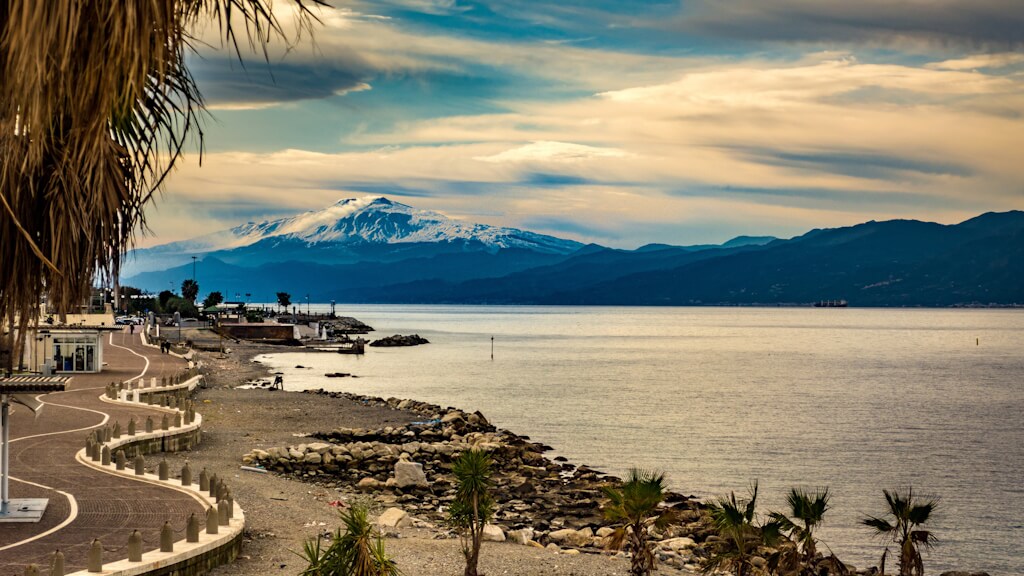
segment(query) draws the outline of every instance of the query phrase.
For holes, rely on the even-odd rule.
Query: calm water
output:
[[[408,397],[482,412],[494,423],[555,447],[556,453],[618,475],[633,465],[667,471],[674,489],[703,497],[745,490],[751,480],[759,480],[765,509],[780,508],[788,487],[829,485],[835,494],[822,536],[840,557],[858,566],[877,564],[883,546],[856,522],[863,515],[884,513],[881,489],[912,484],[917,492],[942,496],[934,526],[941,543],[925,557],[928,574],[956,568],[988,571],[994,575],[1024,574],[1024,336],[1024,312],[983,310],[487,307],[445,306],[352,306],[337,312],[356,316],[379,330],[375,335],[420,333],[433,343],[415,348],[369,349],[364,358],[332,354],[275,354],[261,359],[284,374],[288,389],[320,387],[386,397]],[[326,379],[324,372],[352,372],[360,379]],[[493,362],[490,358],[491,336],[495,337]]]

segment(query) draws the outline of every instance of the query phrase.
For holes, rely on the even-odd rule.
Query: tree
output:
[[[449,523],[459,530],[462,552],[466,561],[464,576],[478,576],[478,563],[484,527],[494,514],[494,501],[490,492],[493,486],[492,476],[492,460],[489,454],[481,450],[473,449],[464,452],[454,460],[452,470],[456,480],[456,496],[449,509]]]
[[[191,301],[175,296],[168,299],[163,308],[163,312],[171,314],[177,312],[182,318],[198,316],[198,310],[194,304]]]
[[[284,309],[286,312],[288,307],[291,303],[291,295],[286,292],[276,292],[278,306],[285,308]]]
[[[217,291],[213,291],[208,294],[204,300],[203,303],[204,308],[209,308],[214,307],[223,302],[223,296],[221,292]]]
[[[182,298],[194,303],[198,295],[199,289],[197,282],[191,279],[187,279],[182,282],[181,289]]]
[[[0,324],[13,328],[0,335],[0,350],[6,350],[4,367],[10,368],[37,316],[40,294],[44,294],[53,312],[63,314],[73,310],[88,296],[93,279],[118,277],[121,256],[133,243],[135,230],[145,225],[144,211],[190,142],[201,144],[202,97],[185,61],[189,47],[205,43],[191,35],[200,22],[218,22],[222,40],[240,54],[237,26],[244,25],[243,41],[266,52],[268,41],[286,35],[267,0],[166,0],[158,2],[6,0],[0,8],[0,175]],[[298,36],[312,28],[311,2],[295,1]]]
[[[395,562],[387,556],[383,539],[368,520],[368,508],[367,504],[356,502],[348,511],[342,512],[343,532],[340,527],[334,533],[331,544],[327,549],[323,549],[319,537],[305,541],[301,555],[308,563],[308,567],[301,572],[301,576],[400,576],[400,572]]]
[[[166,311],[167,304],[170,299],[176,297],[174,293],[169,290],[162,290],[158,295],[157,299],[161,309],[161,311]]]
[[[711,557],[704,562],[702,569],[706,574],[719,569],[731,571],[737,576],[745,576],[752,573],[755,568],[752,561],[757,549],[763,541],[762,532],[756,521],[756,505],[758,494],[758,485],[756,481],[751,485],[749,501],[738,501],[733,491],[728,497],[720,497],[709,505],[708,511],[712,524],[722,539],[715,544]],[[769,531],[774,532],[774,527],[770,526]]]
[[[625,482],[619,487],[609,486],[603,487],[602,491],[607,499],[603,509],[604,518],[618,525],[609,539],[607,547],[614,550],[622,549],[624,545],[632,553],[630,575],[635,576],[647,576],[654,570],[657,558],[654,543],[650,541],[649,527],[663,528],[669,524],[673,517],[670,511],[659,512],[659,506],[664,500],[666,487],[664,474],[636,469],[631,469]]]
[[[768,559],[768,564],[775,572],[796,573],[811,575],[816,574],[817,542],[814,536],[814,530],[824,521],[824,515],[830,508],[829,504],[831,497],[828,487],[816,489],[813,493],[800,488],[792,488],[787,496],[788,514],[774,512],[770,515],[771,523],[761,527],[765,541],[777,549]],[[827,558],[831,568],[830,573],[845,574],[848,568],[833,555]],[[788,537],[783,541],[780,537],[783,533]]]
[[[872,529],[882,538],[891,540],[900,549],[899,564],[899,576],[923,576],[924,572],[920,547],[931,547],[935,542],[935,537],[931,532],[919,528],[927,522],[938,505],[938,498],[915,498],[912,487],[908,487],[904,496],[897,491],[883,490],[891,520],[872,516],[862,519],[861,523]],[[884,574],[885,560],[889,550],[887,546],[883,554],[880,566]]]

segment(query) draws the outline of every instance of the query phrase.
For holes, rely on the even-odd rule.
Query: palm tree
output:
[[[755,480],[750,489],[750,497],[748,501],[737,500],[734,491],[727,497],[720,497],[709,505],[708,511],[711,521],[721,540],[716,543],[711,557],[704,562],[702,569],[706,574],[718,569],[731,571],[737,576],[746,576],[755,570],[752,560],[763,541],[762,529],[756,525],[756,505],[758,494],[758,485]],[[778,530],[775,525],[768,525],[768,532],[774,533]]]
[[[310,539],[305,542],[303,552],[298,555],[308,562],[307,568],[301,572],[301,576],[400,576],[401,572],[394,561],[387,556],[383,540],[379,532],[374,529],[368,518],[368,504],[356,503],[347,511],[342,513],[343,531],[340,527],[334,533],[331,545],[324,550],[319,537]]]
[[[473,449],[464,452],[454,460],[452,470],[456,480],[456,496],[449,509],[449,523],[459,530],[462,550],[466,563],[464,576],[478,576],[478,563],[484,527],[494,514],[494,501],[490,491],[493,487],[492,474],[492,460],[489,454],[481,450]]]
[[[194,303],[198,295],[199,290],[199,286],[195,280],[187,279],[182,282],[181,289],[182,298],[190,302]]]
[[[890,519],[868,516],[860,522],[872,529],[883,539],[889,539],[900,548],[899,565],[899,576],[923,576],[924,572],[920,546],[931,547],[936,541],[934,534],[919,528],[927,522],[938,505],[938,498],[915,498],[912,487],[908,487],[904,496],[897,491],[882,490],[888,506]],[[884,574],[884,562],[889,550],[887,546],[881,561],[881,569]]]
[[[825,512],[829,510],[829,503],[831,496],[828,487],[817,489],[812,493],[800,488],[792,488],[787,496],[787,503],[789,507],[789,515],[774,511],[770,516],[771,520],[779,525],[781,531],[787,533],[789,537],[795,544],[800,555],[800,559],[805,566],[809,566],[814,560],[817,554],[816,541],[813,530],[823,522]]]
[[[121,254],[133,244],[135,230],[145,226],[143,211],[191,141],[202,142],[203,99],[186,64],[186,51],[199,41],[189,32],[200,22],[217,21],[224,41],[239,53],[236,25],[244,21],[244,37],[254,49],[285,33],[266,0],[173,0],[127,3],[120,0],[8,0],[0,4],[0,162],[0,321],[13,329],[0,339],[0,349],[7,352],[2,368],[10,369],[24,342],[27,328],[38,319],[40,294],[45,294],[52,313],[63,314],[72,310],[88,295],[93,278],[117,276]],[[308,5],[321,2],[295,0],[299,31],[309,31],[315,18]]]
[[[622,549],[624,545],[632,553],[630,575],[635,576],[647,576],[654,570],[657,558],[654,549],[654,543],[650,541],[649,527],[665,528],[674,517],[670,511],[659,512],[659,506],[664,500],[666,488],[664,474],[635,468],[630,470],[626,480],[619,487],[611,486],[601,487],[607,501],[602,508],[605,519],[618,525],[609,538],[607,547],[611,549]]]

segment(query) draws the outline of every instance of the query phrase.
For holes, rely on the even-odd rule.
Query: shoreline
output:
[[[372,430],[397,429],[423,420],[436,406],[411,400],[401,409],[388,403],[345,393],[282,391],[237,388],[248,381],[272,378],[267,367],[252,360],[260,354],[289,351],[279,346],[231,342],[229,355],[221,359],[217,353],[203,353],[201,358],[208,383],[196,400],[205,405],[209,425],[195,459],[215,464],[215,473],[235,476],[236,498],[246,507],[249,523],[241,556],[234,564],[219,569],[214,573],[245,576],[265,573],[271,566],[285,573],[297,573],[305,566],[293,552],[301,550],[303,540],[332,530],[338,525],[337,505],[369,497],[376,503],[379,512],[392,507],[402,508],[411,518],[395,527],[385,527],[386,546],[407,576],[461,574],[463,566],[458,540],[443,524],[435,511],[449,486],[443,476],[445,463],[426,463],[433,488],[426,490],[359,489],[351,479],[273,472],[263,474],[241,470],[244,458],[255,450],[322,443],[323,433],[334,433],[338,427]],[[486,573],[523,574],[621,575],[628,572],[628,557],[595,547],[596,532],[585,543],[573,528],[561,528],[567,519],[555,514],[538,522],[550,529],[534,531],[533,537],[546,542],[527,545],[512,542],[517,537],[529,543],[515,527],[535,523],[525,510],[517,511],[519,518],[498,518],[495,523],[503,526],[506,542],[486,542],[481,557],[481,570]],[[586,484],[585,500],[592,522],[596,511],[596,483],[600,474],[586,467],[559,461],[535,462],[533,484],[539,500],[559,495],[542,486],[570,469],[578,471],[577,488]],[[663,549],[659,573],[691,576],[697,573],[694,565],[682,569],[692,557],[684,545],[679,550]],[[493,430],[528,447],[533,444],[512,432]],[[563,529],[559,544],[549,541],[548,534]],[[678,494],[673,505],[690,502]],[[390,469],[377,469],[379,478],[391,473]],[[526,448],[528,459],[541,452]],[[517,501],[534,496],[517,494]],[[569,523],[582,526],[576,519]]]

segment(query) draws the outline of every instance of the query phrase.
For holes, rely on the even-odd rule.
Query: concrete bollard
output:
[[[24,576],[40,576],[38,567],[34,564],[29,564],[24,571]]]
[[[226,500],[222,500],[217,504],[218,517],[218,521],[219,525],[224,526],[228,525],[230,519]]]
[[[219,481],[216,495],[216,499],[218,502],[222,500],[226,497],[227,487],[226,483],[223,480]]]
[[[136,432],[136,426],[134,418],[131,418],[128,424],[128,429],[127,434],[130,436],[134,436]]]
[[[230,519],[234,519],[233,510],[233,497],[229,488],[226,492],[224,500],[227,502],[228,518]]]
[[[104,443],[104,433],[102,429],[98,428],[93,431],[94,438],[97,443]]]
[[[106,442],[110,442],[112,439],[112,431],[110,427],[109,426],[105,426],[103,430],[103,441]]]
[[[162,418],[161,423],[161,430],[168,430],[169,428],[169,422],[168,415],[164,414]]]
[[[136,475],[145,475],[145,460],[142,454],[138,454],[134,459],[134,470]]]
[[[217,493],[217,488],[219,480],[215,472],[209,479],[209,484],[208,493],[210,497],[216,497]]]
[[[173,530],[169,522],[165,521],[165,524],[162,526],[160,534],[160,552],[173,552],[173,538],[174,540]]]
[[[119,421],[115,421],[114,428],[113,426],[112,438],[119,438],[122,434],[122,430]]]
[[[181,486],[192,486],[192,471],[187,461],[182,468],[181,473]]]
[[[200,490],[205,492],[209,490],[210,483],[209,476],[207,472],[205,466],[201,471],[199,476],[199,480]]]
[[[161,387],[166,387],[167,385],[167,380],[166,376],[162,376],[161,379]]]
[[[109,446],[104,445],[102,449],[101,454],[101,463],[104,467],[110,465],[111,461],[111,452]]]
[[[128,540],[128,562],[142,562],[142,537],[138,530],[133,530],[133,531]]]
[[[157,380],[155,376],[151,378],[151,386],[152,388],[156,388],[157,386]]]
[[[188,519],[186,529],[186,542],[193,543],[198,542],[199,538],[200,522],[197,516],[193,512]]]
[[[173,395],[169,397],[169,402],[168,404],[170,408],[175,408],[175,410],[178,406],[178,402],[177,395]]]
[[[217,510],[212,506],[207,510],[206,525],[206,534],[218,534],[219,519]]]
[[[155,403],[155,399],[154,394],[151,393],[146,395],[147,400],[146,400],[148,405],[152,405]]]
[[[158,467],[158,471],[159,479],[165,481],[169,479],[169,467],[167,462],[164,458],[160,463]]]
[[[54,552],[51,562],[50,576],[64,576],[65,572],[65,559],[63,554],[59,549]]]
[[[87,571],[89,572],[98,573],[103,571],[102,566],[102,545],[98,539],[94,539],[87,556]]]
[[[180,412],[176,412],[174,416],[174,427],[177,428],[182,426],[182,413]]]
[[[149,433],[153,432],[154,428],[154,425],[153,420],[151,416],[147,416],[145,427],[146,432]]]
[[[118,450],[115,455],[116,469],[119,470],[125,470],[127,463],[127,459],[125,454],[123,450]]]

